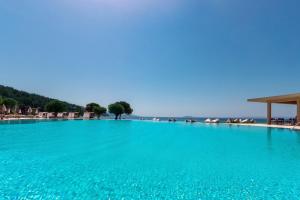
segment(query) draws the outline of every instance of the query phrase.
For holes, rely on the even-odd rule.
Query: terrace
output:
[[[273,124],[282,125],[300,125],[300,93],[294,93],[296,94],[291,94],[276,96],[265,97],[250,99],[248,99],[248,102],[252,102],[265,103],[267,104],[267,124],[269,125]],[[272,116],[272,104],[279,104],[296,105],[297,109],[297,117],[294,119],[290,119],[286,120],[282,118],[277,119],[273,119]]]

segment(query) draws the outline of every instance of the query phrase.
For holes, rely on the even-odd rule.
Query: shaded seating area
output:
[[[81,117],[80,116],[79,112],[69,112],[68,115],[68,119],[73,119]]]
[[[17,106],[9,107],[3,104],[3,105],[0,106],[0,120],[20,119],[27,118],[36,118],[37,116],[38,109],[37,108],[25,107],[20,108]]]
[[[267,124],[272,125],[270,124],[283,125],[300,125],[300,117],[296,117],[299,116],[300,116],[300,93],[296,93],[294,94],[282,95],[278,96],[262,97],[260,98],[248,99],[248,102],[267,103]],[[298,115],[294,118],[285,119],[283,118],[272,118],[272,105],[274,104],[278,104],[295,105],[297,110],[296,115]]]
[[[57,116],[56,117],[60,119],[67,118],[68,117],[68,113],[66,112],[60,112],[62,113],[57,113]]]
[[[287,119],[281,118],[271,118],[271,124],[278,125],[296,125],[296,118],[291,118]]]
[[[95,118],[95,113],[93,112],[84,112],[83,119],[91,119]]]
[[[29,119],[76,119],[80,118],[80,113],[78,112],[63,112],[59,113],[49,112],[38,112],[38,109],[36,108],[20,109],[13,109],[12,111],[4,106],[0,106],[0,120],[10,120]],[[94,116],[92,112],[92,115],[88,115],[93,117]]]

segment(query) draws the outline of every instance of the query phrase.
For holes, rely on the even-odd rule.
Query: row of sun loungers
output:
[[[32,119],[37,117],[38,116],[30,115],[25,115],[15,114],[11,114],[7,115],[1,114],[0,117],[1,120],[16,119]]]
[[[184,121],[186,121],[186,123],[193,123],[198,122],[196,120],[192,119],[188,119]]]
[[[253,119],[235,119],[232,118],[228,119],[224,122],[227,123],[245,123],[243,124],[255,123],[255,120]]]
[[[220,123],[220,120],[218,119],[211,119],[209,118],[204,121],[206,123]]]
[[[255,120],[253,119],[230,119],[232,118],[225,120],[225,123],[244,123],[246,124],[255,123]],[[216,124],[221,123],[221,120],[219,119],[213,119],[207,118],[209,119],[204,120],[204,123],[211,124]],[[184,121],[187,123],[193,123],[198,122],[194,119],[188,119]],[[174,122],[178,121],[174,118],[170,118],[169,120],[168,118],[168,122]],[[156,121],[160,121],[160,119],[158,118],[154,118],[151,120]],[[142,120],[144,119],[139,119]]]
[[[153,118],[152,121],[160,121],[160,119],[158,118]]]
[[[28,114],[27,115],[17,114],[0,114],[0,120],[12,120],[17,119],[15,120],[22,119],[71,119],[80,118],[79,113],[75,112],[71,112],[67,113],[68,112],[61,113],[57,113],[57,114],[49,112],[40,112],[36,115]]]

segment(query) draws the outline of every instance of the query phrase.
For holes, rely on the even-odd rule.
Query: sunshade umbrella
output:
[[[29,107],[27,112],[29,113],[27,114],[31,114],[33,111],[31,107]]]
[[[2,108],[2,112],[5,112],[3,113],[7,112],[7,109],[5,105],[3,103]]]

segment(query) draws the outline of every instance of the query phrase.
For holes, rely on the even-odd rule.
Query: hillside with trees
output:
[[[77,105],[51,98],[23,91],[18,90],[11,87],[0,85],[0,100],[5,102],[5,101],[10,104],[14,104],[16,103],[19,108],[27,108],[25,107],[39,108],[40,111],[45,111],[46,107],[50,108],[55,107],[55,105],[51,105],[52,103],[50,102],[56,102],[56,104],[58,104],[57,102],[59,102],[63,108],[64,111],[73,112],[81,112],[83,111],[83,107]]]

